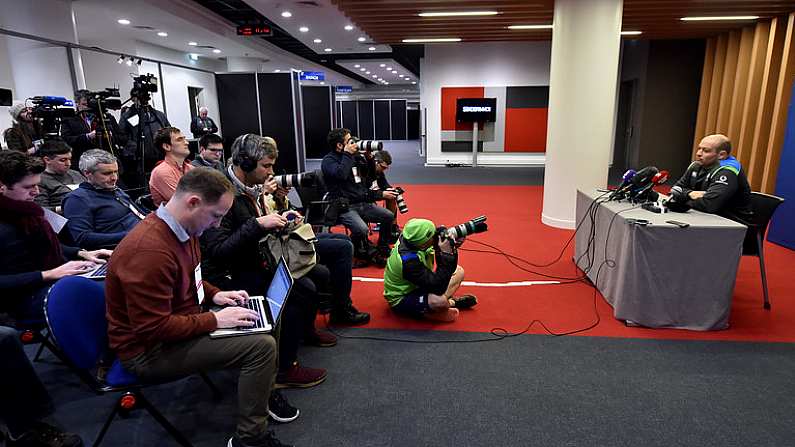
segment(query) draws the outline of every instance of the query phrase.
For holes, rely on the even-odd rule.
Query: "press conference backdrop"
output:
[[[775,194],[785,199],[785,202],[778,207],[770,226],[768,240],[791,249],[795,249],[795,177],[787,170],[795,167],[795,108],[792,103],[795,99],[795,87],[794,85],[788,111],[786,132],[783,144],[777,179]]]
[[[395,140],[407,140],[407,114],[406,99],[378,99],[376,100],[337,101],[337,127],[343,127],[351,130],[352,134],[364,139]]]

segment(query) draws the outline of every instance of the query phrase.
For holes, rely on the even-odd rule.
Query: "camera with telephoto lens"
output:
[[[383,149],[383,142],[376,140],[362,140],[357,137],[351,137],[353,141],[357,144],[358,150],[363,153],[365,152],[378,151]]]
[[[396,203],[399,210],[402,215],[408,212],[408,207],[403,196],[404,190],[400,187],[393,187],[389,189],[396,193]]]
[[[143,75],[133,77],[133,87],[131,91],[131,96],[138,99],[141,104],[146,104],[151,98],[151,93],[156,93],[158,90],[158,79],[152,74],[148,73]]]
[[[284,188],[291,187],[311,187],[315,185],[316,180],[316,176],[314,172],[301,172],[303,173],[291,174],[287,174],[275,176],[273,178],[279,186]]]
[[[85,93],[87,100],[87,107],[96,114],[101,114],[108,110],[119,110],[122,106],[119,90],[118,88],[107,88],[101,91],[89,91]]]
[[[35,122],[41,136],[46,139],[60,136],[61,121],[65,118],[75,116],[74,102],[64,97],[56,96],[37,96],[29,99],[34,105],[31,112],[31,115]]]
[[[436,236],[440,242],[446,239],[449,239],[454,242],[463,240],[467,235],[479,233],[487,231],[488,227],[486,222],[487,218],[485,215],[481,215],[466,222],[449,228],[442,226],[436,228]]]

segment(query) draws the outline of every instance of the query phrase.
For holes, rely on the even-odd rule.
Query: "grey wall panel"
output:
[[[407,129],[406,102],[405,100],[391,100],[390,103],[391,111],[390,115],[391,121],[391,140],[406,140]]]
[[[380,140],[387,140],[391,139],[390,122],[390,102],[387,100],[374,100],[375,124],[375,139]]]
[[[372,100],[359,100],[357,101],[359,124],[359,136],[361,139],[370,140],[375,138],[374,119],[374,105]]]
[[[262,135],[274,137],[280,150],[276,168],[277,173],[285,172],[292,173],[298,172],[300,161],[296,154],[296,129],[294,121],[295,113],[293,108],[294,94],[292,84],[291,73],[258,73],[257,77],[259,86],[260,112],[262,127]]]
[[[234,73],[230,74],[216,74],[216,86],[219,104],[219,118],[223,125],[224,145],[227,151],[227,155],[233,141],[240,135],[247,133],[259,134],[259,113],[257,105],[256,86],[256,79],[254,73]]]
[[[304,110],[304,125],[306,149],[306,157],[312,159],[322,158],[328,151],[326,145],[326,139],[332,125],[331,106],[331,87],[327,86],[302,86],[302,90]]]

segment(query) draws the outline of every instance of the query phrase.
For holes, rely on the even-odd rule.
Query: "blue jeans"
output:
[[[356,243],[367,239],[369,228],[366,222],[372,222],[379,223],[379,245],[388,245],[395,215],[387,209],[376,205],[372,203],[356,203],[350,205],[350,209],[339,216],[339,222],[351,231],[351,239]]]

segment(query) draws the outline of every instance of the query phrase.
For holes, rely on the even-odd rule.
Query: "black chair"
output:
[[[325,219],[326,211],[331,202],[326,199],[327,192],[323,178],[322,171],[319,169],[314,171],[315,183],[313,186],[296,186],[295,188],[302,204],[305,221],[311,225],[316,232],[327,232],[328,228],[325,224]]]
[[[135,200],[135,204],[138,208],[143,210],[147,213],[155,211],[158,208],[155,205],[151,194],[147,194],[140,196]]]
[[[764,241],[769,223],[775,211],[780,204],[784,202],[783,198],[758,192],[751,192],[751,204],[753,215],[752,221],[748,223],[748,229],[745,236],[742,255],[747,256],[755,256],[759,258],[760,268],[764,297],[764,308],[768,311],[771,307],[769,299],[764,258]]]

